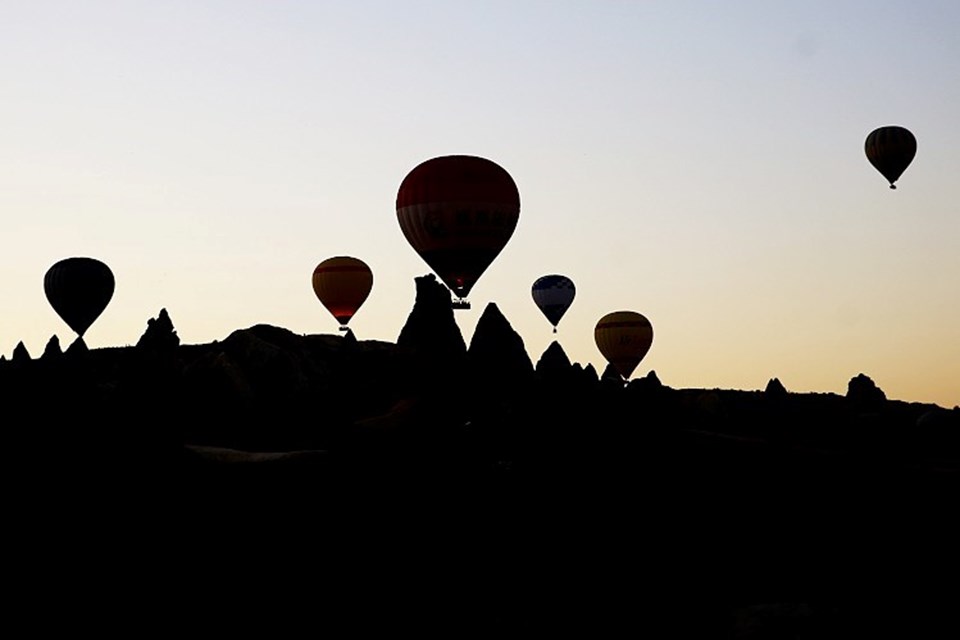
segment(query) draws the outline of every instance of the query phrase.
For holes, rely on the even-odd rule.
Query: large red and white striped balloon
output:
[[[520,208],[519,192],[513,179],[505,169],[488,159],[464,155],[453,155],[433,158],[418,165],[404,179],[399,188],[396,203],[398,221],[406,239],[427,264],[457,297],[465,298],[480,277],[502,250],[512,235],[518,223]]]

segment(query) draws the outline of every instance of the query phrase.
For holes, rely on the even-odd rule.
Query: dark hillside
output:
[[[468,349],[453,321],[448,292],[430,278],[418,279],[418,299],[397,344],[328,335],[302,335],[260,324],[205,345],[180,345],[164,311],[136,347],[88,350],[81,344],[0,363],[0,393],[11,417],[7,430],[12,478],[31,491],[14,499],[19,544],[28,546],[53,530],[69,532],[70,548],[49,557],[73,562],[82,547],[80,567],[111,571],[151,547],[174,561],[173,589],[201,610],[226,597],[235,611],[281,601],[301,614],[316,612],[363,627],[471,630],[500,635],[519,631],[637,631],[665,637],[847,637],[940,622],[950,610],[936,603],[958,568],[956,508],[960,497],[960,410],[888,400],[865,375],[855,376],[846,395],[791,393],[772,379],[765,392],[669,388],[653,373],[624,385],[570,361],[555,342],[535,363],[496,306],[486,308]],[[140,512],[153,513],[151,496],[160,496],[164,523],[146,540],[103,535]],[[744,626],[766,625],[771,635],[742,635]]]

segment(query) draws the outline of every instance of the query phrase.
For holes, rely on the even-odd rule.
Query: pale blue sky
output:
[[[54,333],[67,345],[73,336],[43,298],[42,275],[56,260],[73,255],[95,256],[111,266],[118,282],[114,300],[86,335],[90,347],[134,344],[150,319],[166,306],[184,342],[207,342],[262,321],[303,333],[334,333],[338,325],[312,294],[313,266],[332,255],[354,255],[374,269],[374,291],[351,323],[358,337],[394,341],[414,301],[413,278],[430,271],[404,240],[394,213],[396,190],[408,171],[429,157],[457,153],[490,157],[514,175],[522,198],[517,233],[472,291],[473,310],[456,314],[467,341],[486,303],[497,302],[536,360],[554,336],[532,301],[529,288],[538,276],[558,272],[574,279],[578,293],[556,336],[573,360],[603,366],[593,340],[593,325],[606,312],[630,308],[654,323],[654,344],[635,375],[652,370],[674,387],[762,388],[773,375],[796,391],[845,391],[847,381],[862,370],[894,399],[960,404],[960,120],[960,2],[385,2],[0,2],[0,208],[6,228],[0,260],[0,352],[8,356],[21,339],[35,356]],[[918,137],[918,155],[893,192],[863,156],[863,140],[874,127],[905,125]]]

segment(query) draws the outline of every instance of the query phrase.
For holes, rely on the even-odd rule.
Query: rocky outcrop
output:
[[[416,287],[416,297],[414,306],[398,337],[397,346],[398,369],[397,392],[400,397],[428,397],[435,400],[442,413],[459,413],[458,403],[465,397],[466,345],[454,318],[449,290],[430,274],[415,279]]]
[[[454,318],[449,289],[437,281],[432,274],[415,278],[416,294],[414,306],[397,339],[397,346],[439,361],[447,359],[454,360],[461,358],[466,353],[466,345]]]
[[[769,380],[764,391],[764,396],[769,400],[781,400],[787,396],[787,391],[778,378],[774,377]]]
[[[654,370],[651,370],[646,376],[632,380],[627,385],[629,389],[647,393],[655,392],[662,389],[663,385],[659,378]]]
[[[872,411],[879,410],[886,400],[886,394],[875,384],[873,380],[864,374],[860,373],[849,381],[846,397],[849,402],[859,411]]]
[[[31,357],[23,342],[19,341],[12,354],[12,362],[17,363],[21,363],[30,361]]]
[[[136,344],[137,349],[155,352],[171,352],[179,346],[180,340],[166,309],[162,308],[157,318],[149,319],[147,328]]]
[[[542,354],[536,365],[535,370],[537,374],[547,379],[558,377],[568,376],[572,368],[571,362],[562,347],[557,341],[553,341]]]
[[[55,335],[53,335],[46,344],[43,354],[41,356],[41,360],[47,361],[56,359],[64,355],[59,342],[59,338]]]
[[[467,355],[471,375],[486,386],[492,386],[506,390],[524,386],[531,382],[534,369],[521,337],[512,327],[495,303],[489,303],[478,321]]]
[[[588,363],[584,368],[579,363],[575,363],[573,366],[578,375],[586,382],[595,383],[599,381],[599,377],[593,365]]]

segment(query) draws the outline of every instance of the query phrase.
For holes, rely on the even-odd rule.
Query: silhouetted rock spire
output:
[[[522,339],[499,310],[496,304],[491,302],[486,307],[477,324],[468,352],[468,359],[475,371],[493,375],[506,379],[529,378],[533,371],[533,365],[527,353]]]
[[[571,362],[562,347],[557,341],[553,341],[542,354],[536,365],[535,371],[539,374],[547,376],[558,373],[566,373],[572,366]]]
[[[180,340],[174,328],[174,326],[165,308],[162,308],[157,318],[148,320],[148,326],[144,333],[140,338],[136,346],[138,349],[146,349],[152,351],[168,351],[176,349],[180,344]]]
[[[31,357],[23,342],[19,341],[12,354],[12,362],[26,362],[31,360]]]
[[[453,356],[466,354],[466,345],[454,318],[449,289],[437,281],[433,273],[415,278],[416,288],[416,297],[414,306],[398,337],[397,346],[415,350],[422,353],[439,354],[447,354]]]
[[[55,359],[63,355],[63,352],[57,335],[52,335],[46,345],[43,353],[41,356],[41,360],[46,360]]]
[[[765,396],[770,399],[777,399],[786,397],[787,391],[778,378],[774,377],[769,380],[764,391]]]
[[[525,349],[522,338],[513,329],[496,304],[491,302],[485,308],[476,326],[467,355],[467,360],[472,381],[471,387],[481,401],[488,403],[501,401],[507,397],[515,397],[525,391],[533,381],[533,365]]]
[[[846,398],[862,409],[872,409],[879,408],[886,400],[886,395],[869,377],[862,373],[849,380]]]
[[[541,380],[549,384],[571,384],[577,382],[582,371],[579,365],[574,366],[561,346],[557,341],[553,341],[542,354],[535,367],[536,374]]]
[[[447,412],[446,402],[454,406],[466,397],[467,386],[464,379],[466,360],[466,346],[459,328],[455,322],[449,290],[437,281],[432,274],[416,278],[416,300],[396,343],[404,366],[399,383],[401,393],[423,398],[428,397],[430,403]]]

